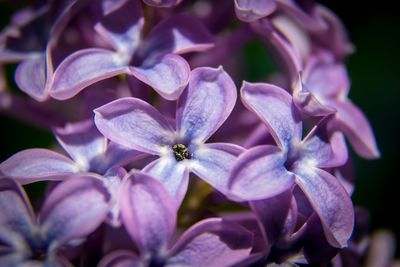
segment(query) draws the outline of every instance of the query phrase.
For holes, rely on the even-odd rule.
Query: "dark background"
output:
[[[353,197],[354,204],[366,207],[371,214],[370,231],[382,228],[391,229],[396,235],[397,240],[400,240],[400,217],[397,213],[400,209],[400,186],[398,170],[400,166],[399,156],[400,106],[400,88],[398,88],[399,75],[400,22],[398,18],[398,11],[390,1],[373,2],[361,1],[318,1],[334,11],[343,21],[349,32],[350,39],[356,48],[355,53],[349,57],[347,64],[352,84],[350,92],[350,97],[364,112],[369,119],[374,131],[381,154],[381,158],[373,161],[364,160],[354,155],[356,170],[356,187]],[[0,162],[17,152],[24,149],[35,147],[48,147],[54,140],[52,135],[2,115],[0,110]],[[8,17],[13,9],[5,8],[0,0],[0,29],[8,23]],[[398,246],[397,251],[397,257],[400,257],[400,250]]]

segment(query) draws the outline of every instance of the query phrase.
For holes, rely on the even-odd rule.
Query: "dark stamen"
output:
[[[181,161],[185,159],[190,159],[191,157],[191,156],[188,150],[185,145],[181,144],[177,144],[173,146],[172,149],[174,151],[174,155],[177,161]]]

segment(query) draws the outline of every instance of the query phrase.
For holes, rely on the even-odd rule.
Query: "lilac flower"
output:
[[[148,173],[163,183],[174,199],[179,205],[186,193],[188,184],[189,172],[192,171],[197,175],[217,189],[222,192],[226,192],[228,174],[237,156],[243,151],[242,147],[226,143],[205,144],[204,142],[219,128],[229,115],[236,101],[236,89],[233,82],[221,67],[217,69],[207,68],[198,68],[192,71],[189,85],[178,101],[176,115],[176,131],[170,124],[157,110],[147,103],[139,99],[133,98],[123,98],[110,103],[95,110],[95,122],[97,127],[106,137],[115,142],[134,149],[159,156],[161,157],[145,167],[144,171]]]
[[[251,234],[239,225],[227,222],[219,218],[214,218],[202,221],[187,230],[172,247],[171,242],[175,231],[176,219],[176,206],[174,201],[161,183],[146,174],[138,172],[132,172],[131,176],[123,183],[121,191],[121,202],[123,222],[130,236],[138,247],[140,256],[128,251],[115,251],[108,255],[101,261],[100,266],[117,266],[124,264],[131,266],[229,266],[247,257],[251,248]]]
[[[160,95],[169,100],[176,99],[188,83],[190,70],[188,63],[178,54],[196,51],[202,51],[212,46],[212,38],[203,25],[193,18],[185,15],[174,15],[162,21],[143,39],[143,26],[144,22],[140,0],[127,0],[122,2],[116,1],[103,12],[103,18],[95,25],[95,29],[113,50],[100,48],[90,48],[77,51],[66,58],[57,68],[49,88],[51,96],[57,99],[65,99],[70,98],[89,85],[101,80],[124,73],[132,75],[138,79],[154,88]]]
[[[0,262],[0,266],[31,266],[43,263],[47,266],[65,266],[69,264],[65,258],[56,252],[72,241],[83,238],[95,230],[104,220],[109,209],[111,198],[99,179],[82,176],[78,179],[71,179],[62,183],[53,190],[46,199],[39,214],[36,218],[24,191],[14,180],[7,178],[0,178],[0,210],[1,214],[0,221]]]
[[[313,208],[318,215],[322,223],[327,240],[333,247],[344,247],[352,232],[354,219],[352,203],[349,196],[339,181],[333,176],[321,168],[343,165],[347,158],[347,152],[342,134],[338,132],[330,133],[325,130],[322,123],[316,127],[301,141],[302,127],[298,112],[294,106],[291,95],[281,88],[267,84],[252,84],[245,82],[241,90],[243,103],[251,110],[255,112],[267,126],[278,146],[266,145],[251,148],[240,156],[231,173],[230,184],[232,195],[246,200],[258,200],[272,197],[289,189],[294,183],[298,185],[307,197]]]
[[[343,64],[335,62],[330,53],[319,53],[323,55],[315,55],[311,57],[301,79],[299,79],[293,93],[294,99],[294,103],[306,114],[310,116],[325,116],[330,114],[334,114],[334,118],[330,121],[329,126],[333,129],[343,131],[357,153],[362,157],[372,159],[379,157],[379,151],[376,144],[375,138],[370,125],[367,119],[361,110],[355,105],[351,101],[348,97],[348,93],[350,88],[350,84],[346,69]]]

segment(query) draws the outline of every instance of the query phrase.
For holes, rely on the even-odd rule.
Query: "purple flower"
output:
[[[87,176],[82,176],[76,179],[71,179],[60,184],[48,195],[42,206],[39,216],[35,217],[31,206],[22,187],[16,184],[14,180],[4,177],[0,179],[0,252],[0,266],[31,266],[35,264],[44,263],[48,266],[64,266],[69,263],[62,255],[58,255],[57,251],[72,241],[83,238],[95,230],[104,220],[108,212],[111,198],[100,180]]]
[[[212,46],[212,37],[200,22],[189,16],[183,15],[176,15],[169,17],[157,24],[143,40],[143,28],[144,22],[140,0],[127,0],[122,3],[117,1],[103,10],[103,18],[95,25],[95,29],[104,40],[107,46],[113,49],[90,48],[77,51],[64,59],[55,71],[53,79],[49,86],[50,95],[57,99],[68,99],[89,85],[101,80],[124,73],[132,75],[138,79],[154,88],[163,97],[170,100],[176,99],[188,83],[190,71],[188,63],[178,54],[196,51],[202,51]]]
[[[313,208],[321,220],[327,240],[333,247],[344,247],[351,234],[353,227],[354,215],[352,203],[350,197],[337,178],[321,168],[338,166],[343,165],[347,158],[347,151],[342,134],[338,132],[328,133],[324,127],[324,122],[318,125],[301,141],[302,127],[298,112],[294,106],[292,96],[281,88],[267,84],[252,84],[245,82],[241,89],[242,99],[245,105],[256,113],[267,126],[277,145],[278,146],[266,145],[251,148],[240,156],[231,173],[229,184],[232,195],[245,200],[258,200],[273,197],[291,188],[294,183],[298,185],[307,197]]]
[[[215,218],[204,220],[193,226],[183,234],[173,246],[171,244],[174,234],[177,216],[175,201],[171,197],[160,182],[141,172],[133,172],[122,185],[120,202],[123,222],[130,236],[138,247],[140,257],[130,251],[115,251],[108,255],[101,261],[100,266],[114,266],[120,264],[126,264],[130,266],[229,266],[247,257],[250,251],[252,241],[251,234],[239,225],[225,221],[219,218]]]
[[[148,173],[163,183],[174,199],[179,204],[185,196],[188,184],[189,172],[191,171],[222,192],[226,191],[228,174],[237,156],[244,150],[240,146],[224,143],[205,144],[204,142],[219,128],[229,115],[236,101],[236,87],[227,73],[221,67],[217,69],[207,68],[198,68],[192,71],[189,85],[178,101],[176,115],[176,129],[153,107],[140,99],[132,98],[123,98],[105,105],[95,110],[95,122],[97,127],[106,137],[115,142],[134,149],[159,156],[160,158],[145,166],[144,171]]]

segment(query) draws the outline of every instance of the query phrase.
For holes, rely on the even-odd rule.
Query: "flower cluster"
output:
[[[328,9],[313,1],[271,0],[153,0],[59,0],[23,8],[13,15],[10,24],[0,33],[0,68],[16,63],[15,83],[26,95],[17,94],[11,89],[13,81],[0,72],[0,111],[51,131],[59,143],[57,151],[41,148],[27,149],[12,155],[0,165],[0,266],[7,266],[232,266],[287,266],[345,261],[345,249],[351,241],[356,213],[351,200],[354,182],[346,139],[356,153],[366,159],[378,158],[379,154],[371,127],[362,112],[348,97],[350,84],[344,61],[353,48],[339,19]],[[242,57],[243,46],[254,43],[264,48],[276,64],[276,69],[253,80],[245,75],[250,63]],[[33,209],[23,186],[46,180],[46,191],[37,201],[41,209]]]

